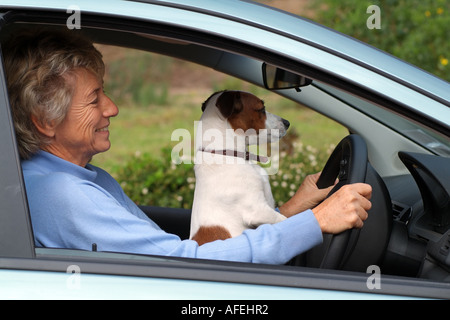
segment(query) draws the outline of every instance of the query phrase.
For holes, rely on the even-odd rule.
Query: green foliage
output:
[[[274,175],[269,175],[269,179],[272,189],[272,191],[277,207],[280,206],[292,197],[307,175],[316,173],[321,171],[327,160],[334,148],[334,145],[326,146],[320,149],[317,149],[309,145],[306,146],[298,142],[294,142],[290,151],[280,151],[280,161],[278,170]]]
[[[449,60],[450,44],[449,37],[450,15],[450,6],[448,0],[361,0],[357,1],[351,0],[321,0],[316,3],[317,21],[336,30],[354,37],[394,55],[450,82],[450,67]],[[377,5],[380,9],[381,29],[367,29],[366,21],[372,15],[365,12],[370,5]]]
[[[156,157],[148,153],[135,155],[128,163],[117,171],[115,175],[125,192],[137,204],[191,209],[192,205],[195,185],[194,165],[182,163],[176,165],[172,161],[170,147],[162,150],[163,157]],[[319,172],[331,152],[331,147],[320,150],[294,142],[289,151],[281,151],[279,167],[277,173],[269,176],[276,205],[279,206],[289,199],[295,192],[307,174]]]
[[[116,171],[115,175],[125,192],[133,201],[139,204],[179,208],[191,208],[193,199],[194,184],[195,182],[193,164],[181,164],[177,165],[172,162],[170,148],[164,148],[162,151],[163,157],[156,157],[149,153],[137,154],[124,166]]]

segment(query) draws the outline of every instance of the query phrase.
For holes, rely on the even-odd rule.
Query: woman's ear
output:
[[[31,115],[31,119],[34,125],[38,130],[39,132],[45,136],[50,138],[54,137],[55,133],[55,125],[47,123],[43,123],[37,119],[37,117],[33,115]]]

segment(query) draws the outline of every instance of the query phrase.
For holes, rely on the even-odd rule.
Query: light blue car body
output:
[[[2,11],[15,10],[66,11],[68,20],[79,7],[82,27],[84,14],[94,14],[121,19],[130,19],[198,30],[230,40],[235,40],[268,52],[274,52],[293,61],[303,61],[330,74],[397,102],[414,113],[420,114],[444,130],[450,129],[450,84],[402,61],[344,35],[339,34],[305,19],[244,1],[227,0],[223,1],[199,0],[132,2],[113,0],[104,1],[72,0],[11,1],[5,0],[0,5]],[[329,289],[324,288],[323,279],[319,288],[314,288],[314,283],[286,285],[248,283],[230,278],[210,280],[198,275],[192,278],[155,276],[128,273],[124,276],[107,270],[102,274],[100,266],[97,273],[77,267],[77,254],[71,253],[67,259],[59,259],[58,271],[53,271],[46,264],[47,258],[31,263],[26,262],[24,268],[20,267],[22,259],[36,259],[36,252],[24,250],[17,257],[0,255],[0,299],[216,299],[253,299],[257,300],[286,299],[391,299],[420,298],[420,289],[410,294],[395,294],[395,290],[382,291],[395,285],[395,281],[382,275],[379,279],[379,287],[370,288],[372,273],[361,274],[351,280],[362,290],[341,289],[329,279]],[[248,69],[243,68],[237,76],[250,79],[257,83],[260,77],[252,66],[254,60],[249,60]],[[405,172],[397,160],[391,160],[396,165],[378,167],[386,176]],[[335,113],[318,105],[312,107],[339,120],[353,112],[350,108],[346,115]],[[305,88],[302,98],[305,105],[314,105],[313,89]],[[438,284],[440,297],[450,298],[450,286]],[[367,134],[368,144],[375,145],[379,139],[385,140],[385,136]],[[23,202],[23,192],[12,196],[0,195],[0,200],[16,199]],[[387,150],[398,148],[399,140],[387,146]],[[21,178],[14,178],[11,186],[21,185]],[[355,121],[352,130],[361,131],[358,125],[364,125]],[[338,282],[347,281],[344,273]],[[49,254],[44,249],[37,256]],[[413,149],[408,142],[400,142]],[[94,252],[91,256],[97,264]],[[15,163],[13,158],[6,163]],[[113,259],[112,264],[121,263]],[[372,133],[377,131],[375,124]],[[286,93],[287,97],[295,93]]]
[[[214,282],[157,278],[87,274],[35,271],[7,270],[0,270],[0,299],[4,300],[9,299],[31,300],[38,299],[105,299],[110,300],[123,299],[138,300],[142,299],[155,300],[198,300],[297,300],[322,300],[333,299],[352,300],[381,299],[385,300],[396,299],[418,299],[410,297],[338,291],[256,285],[238,283]]]

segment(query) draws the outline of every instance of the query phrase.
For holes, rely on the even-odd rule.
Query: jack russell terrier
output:
[[[259,143],[275,142],[285,135],[289,125],[288,121],[266,111],[263,101],[252,94],[239,91],[221,91],[213,94],[203,103],[202,108],[203,113],[197,128],[195,165],[196,184],[193,203],[191,223],[190,238],[197,241],[199,245],[216,240],[222,240],[240,235],[245,229],[257,227],[262,224],[279,222],[287,218],[274,209],[274,200],[266,171],[254,162],[265,162],[262,158],[249,152],[247,146]],[[201,137],[199,137],[199,126],[201,126]]]

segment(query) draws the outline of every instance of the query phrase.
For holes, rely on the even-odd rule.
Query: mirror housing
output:
[[[266,89],[273,90],[287,89],[294,88],[298,91],[300,91],[300,87],[306,86],[312,83],[312,79],[307,78],[303,76],[291,72],[266,63],[264,62],[262,66],[262,72],[264,85]]]

